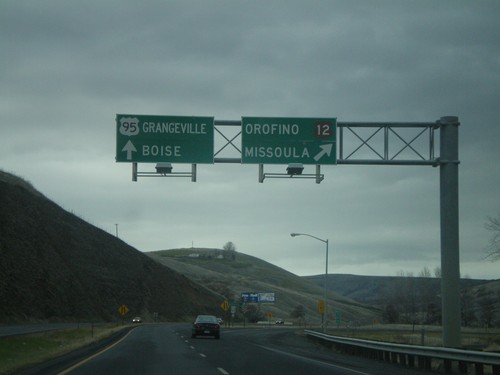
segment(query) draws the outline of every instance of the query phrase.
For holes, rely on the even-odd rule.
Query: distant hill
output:
[[[364,304],[381,307],[387,302],[387,295],[390,290],[396,286],[401,286],[405,278],[398,276],[366,276],[347,274],[330,274],[328,277],[328,287],[343,296]],[[411,277],[419,286],[429,288],[435,291],[436,295],[440,293],[440,284],[441,280],[438,278],[433,278]],[[491,280],[469,279],[461,279],[461,289],[471,288],[491,282]],[[304,276],[304,278],[318,285],[323,285],[324,281],[324,275],[314,275],[312,276]]]
[[[40,193],[29,183],[11,174],[0,171],[0,323],[48,320],[119,320],[118,308],[124,303],[129,309],[126,320],[138,315],[148,319],[157,311],[161,320],[180,320],[189,318],[201,312],[218,312],[217,308],[222,301],[222,297],[173,270],[161,265],[119,239],[66,211]]]
[[[225,251],[221,249],[188,248],[186,249],[173,249],[145,253],[160,263],[185,275],[191,279],[224,296],[231,301],[238,301],[242,292],[274,292],[276,297],[276,304],[263,304],[259,306],[265,313],[269,312],[276,318],[289,319],[291,313],[299,304],[305,308],[306,316],[306,321],[317,323],[321,317],[317,310],[318,299],[323,299],[324,289],[312,282],[255,257],[238,252]],[[336,309],[341,312],[343,321],[359,324],[371,323],[375,319],[380,319],[380,310],[363,304],[344,297],[332,289],[329,295],[330,319],[334,319]]]
[[[257,258],[238,252],[219,249],[189,248],[142,253],[114,236],[88,223],[63,209],[40,193],[29,182],[0,170],[0,324],[29,321],[94,320],[119,321],[118,307],[125,303],[130,310],[125,319],[138,315],[149,321],[157,311],[159,320],[172,321],[188,320],[201,312],[222,316],[221,303],[226,299],[237,303],[242,291],[273,292],[276,296],[275,304],[261,304],[258,309],[277,318],[289,320],[292,313],[299,306],[303,307],[307,323],[317,323],[321,320],[317,308],[318,300],[323,299],[324,275],[300,277]],[[419,319],[432,317],[440,292],[439,279],[425,278],[378,277],[330,274],[328,278],[328,292],[329,319],[332,323],[338,315],[342,317],[342,324],[366,324],[378,320],[383,320],[387,305],[393,303],[400,311],[400,319],[414,319],[404,312],[413,287],[418,301],[425,309]],[[492,324],[500,324],[500,281],[463,279],[462,286],[463,317],[468,325]],[[424,298],[432,303],[423,306]]]
[[[390,305],[400,312],[400,321],[416,319],[420,321],[430,319],[432,324],[439,323],[441,284],[441,278],[385,276],[367,276],[332,274],[328,276],[328,288],[343,296],[363,304],[373,306],[383,310]],[[465,279],[460,279],[460,296],[462,312],[462,325],[467,326],[500,326],[500,280]],[[324,274],[303,277],[319,286],[324,285]],[[405,310],[414,311],[414,315],[405,313]]]

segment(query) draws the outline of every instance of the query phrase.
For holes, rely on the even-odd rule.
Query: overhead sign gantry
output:
[[[359,123],[347,122],[338,122],[333,118],[311,118],[244,117],[240,120],[216,120],[212,117],[117,115],[116,161],[132,163],[132,178],[135,182],[138,176],[189,176],[196,182],[196,163],[243,163],[259,165],[259,183],[266,177],[282,177],[287,174],[263,174],[263,164],[288,164],[287,175],[314,178],[318,184],[324,177],[318,173],[321,164],[380,165],[407,165],[440,167],[441,253],[441,278],[443,345],[447,347],[461,347],[459,282],[460,278],[458,220],[458,133],[459,119],[454,116],[445,116],[434,122],[410,122],[406,123],[374,122]],[[182,172],[173,174],[171,163],[192,163],[192,173]],[[138,162],[157,163],[156,172],[138,172]],[[241,157],[224,158],[217,155],[228,146],[233,146]],[[214,130],[228,142],[214,154]],[[302,175],[303,164],[316,164],[316,174],[308,176]],[[240,131],[231,138],[216,127],[239,127]],[[434,155],[437,148],[435,133],[439,130],[439,156]],[[417,143],[420,139],[425,151],[418,150]],[[417,132],[410,136],[406,135],[407,130]],[[355,147],[349,152],[346,147],[351,144]],[[241,145],[235,141],[241,135]],[[337,127],[339,135],[337,155]],[[361,149],[369,154],[360,154]]]

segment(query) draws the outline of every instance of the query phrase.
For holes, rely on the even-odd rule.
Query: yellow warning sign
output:
[[[325,301],[323,300],[319,300],[317,306],[319,313],[324,314],[325,310]]]
[[[124,304],[122,305],[118,308],[118,312],[123,316],[127,314],[129,310],[127,306]]]

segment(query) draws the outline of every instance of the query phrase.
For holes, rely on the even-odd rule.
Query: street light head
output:
[[[291,176],[296,175],[301,175],[303,171],[304,167],[303,166],[301,163],[290,163],[287,168],[287,174]]]
[[[325,243],[328,244],[328,239],[325,240],[309,234],[303,233],[292,233],[290,234],[292,237],[301,236],[307,236],[315,239]]]
[[[164,175],[172,173],[172,170],[173,168],[171,163],[167,163],[162,162],[158,163],[157,163],[155,168],[157,173]]]

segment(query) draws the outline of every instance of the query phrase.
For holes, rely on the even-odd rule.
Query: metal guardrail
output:
[[[467,374],[467,364],[472,364],[475,370],[475,374],[479,375],[484,373],[484,366],[491,366],[492,374],[496,375],[500,375],[500,354],[449,348],[439,347],[431,347],[391,343],[334,336],[310,330],[305,330],[305,334],[320,340],[333,346],[340,350],[355,354],[392,362],[411,367],[415,367],[418,361],[418,367],[431,370],[431,360],[442,360],[445,372],[450,373],[452,370],[452,362],[458,363],[458,372],[462,374]]]

